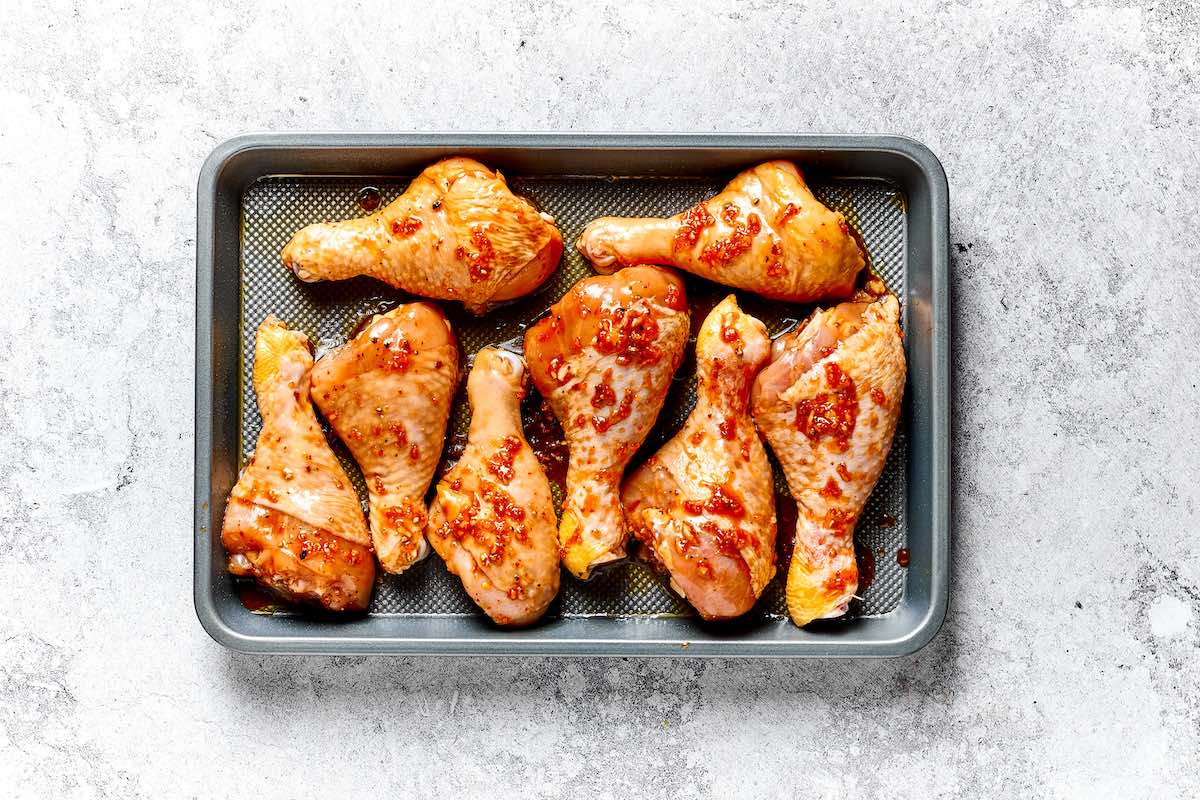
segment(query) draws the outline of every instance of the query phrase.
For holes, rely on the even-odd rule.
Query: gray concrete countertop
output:
[[[0,273],[0,794],[37,797],[297,796],[296,781],[317,795],[489,797],[1167,797],[1200,795],[1200,488],[1196,281],[1200,274],[1200,10],[1173,2],[878,3],[662,2],[651,4],[365,4],[349,8],[234,3],[158,4],[101,2],[6,6],[0,30],[0,213],[9,242]],[[942,158],[951,184],[954,297],[954,575],[950,615],[938,639],[914,658],[867,662],[247,658],[223,651],[198,626],[191,599],[194,188],[201,161],[219,140],[246,130],[530,130],[890,132],[919,138]]]

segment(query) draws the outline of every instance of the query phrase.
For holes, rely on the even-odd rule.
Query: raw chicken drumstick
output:
[[[752,396],[753,417],[779,460],[799,511],[786,591],[789,614],[797,625],[844,614],[859,585],[852,537],[857,520],[884,467],[899,417],[906,370],[897,299],[876,279],[853,300],[815,313],[804,326],[774,342],[772,361],[757,377]]]
[[[466,448],[456,464],[439,482],[431,508],[427,537],[452,574],[458,575],[471,598],[499,625],[530,625],[544,613],[559,589],[559,564],[555,514],[549,482],[521,429],[520,405],[525,393],[525,365],[520,356],[489,347],[477,354],[466,385],[472,413]]]
[[[621,493],[624,510],[633,533],[650,551],[650,559],[668,571],[672,586],[688,600],[706,620],[727,619],[749,611],[775,573],[774,556],[776,526],[771,468],[749,413],[749,394],[754,377],[769,357],[771,344],[763,323],[741,311],[731,294],[708,315],[700,329],[696,346],[698,384],[696,405],[681,430],[627,479]]]
[[[289,600],[312,602],[334,611],[361,611],[367,609],[374,582],[375,569],[369,537],[356,491],[325,439],[309,399],[309,380],[313,362],[307,338],[270,316],[257,328],[253,382],[263,423],[256,448],[229,496],[221,538],[228,555],[228,570],[235,575],[250,577]]]
[[[594,568],[624,558],[627,533],[618,490],[625,467],[650,430],[663,403],[672,377],[681,362],[689,331],[689,318],[682,281],[671,271],[654,267],[634,267],[606,276],[582,279],[525,336],[525,353],[532,379],[562,425],[568,449],[568,467],[559,533],[560,551],[565,567],[581,579],[587,579]]]
[[[447,321],[439,309],[428,303],[405,304],[373,319],[357,337],[319,359],[313,370],[312,397],[338,436],[346,443],[362,472],[368,490],[371,537],[382,568],[391,573],[402,572],[427,554],[425,496],[443,448],[445,429],[458,377],[458,346]]]
[[[866,260],[842,214],[828,209],[813,196],[795,165],[787,161],[771,161],[738,174],[721,193],[669,219],[603,217],[588,224],[576,245],[601,273],[634,264],[671,265],[720,283],[785,301],[800,302],[848,297],[853,291],[856,278]]]
[[[491,303],[526,295],[542,284],[557,267],[563,248],[561,236],[550,217],[510,191],[502,175],[469,158],[449,158],[426,168],[397,200],[370,216],[338,222],[309,225],[294,235],[281,254],[283,262],[303,281],[334,280],[366,275],[420,296],[461,301],[468,310],[481,315]]]

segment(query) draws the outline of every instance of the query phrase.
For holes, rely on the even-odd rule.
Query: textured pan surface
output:
[[[251,455],[261,423],[250,380],[254,331],[264,317],[272,313],[308,334],[320,353],[345,341],[364,318],[412,298],[370,279],[308,284],[298,281],[280,264],[279,253],[294,231],[308,224],[363,215],[356,198],[363,187],[376,187],[387,204],[407,187],[407,178],[336,178],[283,176],[260,179],[243,196],[241,463]],[[476,319],[454,304],[443,304],[466,357],[488,344],[519,344],[525,328],[579,279],[593,272],[572,246],[584,226],[595,217],[607,215],[671,215],[720,190],[730,175],[708,179],[672,178],[510,177],[510,186],[554,216],[569,246],[557,274],[535,294]],[[854,613],[875,617],[896,609],[903,597],[905,569],[897,564],[897,551],[906,546],[906,431],[903,417],[887,466],[856,530],[861,572],[874,575]],[[898,188],[882,181],[850,179],[823,180],[809,179],[815,195],[830,207],[843,211],[862,237],[875,268],[904,303],[905,205]],[[642,564],[631,561],[606,571],[585,585],[564,573],[562,592],[548,616],[602,616],[691,615],[691,610]],[[385,576],[374,596],[370,614],[429,615],[478,615],[478,611],[438,558],[434,555],[402,576]],[[694,364],[685,361],[653,432],[634,463],[649,455],[680,427],[694,403]],[[769,301],[738,291],[741,308],[764,321],[774,336],[806,317],[812,307]],[[696,324],[730,289],[685,275]],[[787,566],[785,561],[752,616],[786,616],[782,582]],[[460,394],[452,413],[450,432],[462,436],[470,413]],[[344,448],[332,440],[362,494],[361,478]],[[776,469],[776,489],[786,495],[785,483]]]

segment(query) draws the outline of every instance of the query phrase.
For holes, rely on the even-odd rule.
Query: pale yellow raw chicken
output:
[[[595,568],[624,558],[628,534],[618,492],[625,467],[648,434],[664,402],[669,384],[681,361],[689,332],[689,318],[683,284],[673,271],[654,267],[632,267],[610,275],[580,280],[525,336],[525,354],[533,381],[562,425],[569,455],[559,539],[564,566],[579,578],[587,579]]]
[[[373,586],[375,569],[370,540],[356,492],[325,439],[309,399],[309,382],[313,361],[307,338],[270,316],[257,328],[253,381],[263,423],[256,449],[232,490],[225,513],[222,535],[231,574],[250,577],[289,600],[314,603],[334,611],[361,611],[367,609]]]
[[[520,405],[525,393],[525,367],[521,356],[489,347],[476,354],[466,387],[473,412],[464,453],[455,465],[439,482],[430,511],[428,539],[451,573],[458,576],[469,595],[492,620],[503,626],[529,625],[543,615],[559,589],[559,564],[555,514],[549,481],[522,431]]]
[[[756,374],[770,356],[771,343],[762,322],[742,312],[732,294],[714,308],[699,330],[696,348],[698,386],[696,405],[679,432],[624,482],[622,499],[629,525],[650,552],[652,559],[669,573],[672,586],[686,598],[706,620],[727,619],[749,612],[775,573],[774,556],[776,525],[771,467],[749,413],[749,393]]]
[[[398,199],[370,216],[338,222],[313,224],[296,233],[281,252],[282,261],[303,281],[336,280],[365,275],[420,296],[459,301],[470,311],[482,314],[490,304],[526,295],[542,284],[556,269],[563,249],[562,238],[552,218],[510,191],[502,175],[469,158],[449,158],[427,167]]]
[[[319,359],[312,373],[312,397],[332,427],[350,450],[362,472],[368,490],[371,537],[382,568],[391,573],[401,573],[426,555],[429,549],[424,537],[427,518],[424,498],[443,450],[446,425],[458,377],[458,347],[448,322],[439,309],[428,303],[409,303],[374,318],[357,337]]]
[[[898,302],[877,279],[852,300],[818,312],[794,332],[774,342],[771,364],[758,375],[752,397],[753,416],[779,461],[799,512],[786,592],[790,616],[797,625],[844,614],[859,584],[852,536],[860,514],[883,469],[900,415],[906,370]]]
[[[782,300],[796,302],[845,298],[851,294],[866,259],[843,215],[824,206],[814,197],[794,163],[780,160],[758,165],[739,174],[719,194],[682,213],[666,219],[605,217],[590,222],[576,243],[579,250],[602,273],[635,264],[656,264],[673,266],[726,285]]]

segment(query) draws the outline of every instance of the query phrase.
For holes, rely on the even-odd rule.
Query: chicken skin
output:
[[[799,513],[786,591],[789,613],[795,624],[844,615],[859,583],[852,536],[860,514],[883,469],[899,418],[906,373],[898,300],[877,280],[851,300],[814,314],[807,323],[774,343],[771,363],[757,377],[752,396],[752,415],[779,460]]]
[[[588,224],[576,245],[601,273],[636,264],[657,264],[677,267],[713,281],[784,301],[801,302],[848,297],[853,291],[856,278],[866,260],[843,215],[824,206],[813,196],[795,165],[783,160],[764,163],[739,174],[717,195],[670,219],[602,217]]]
[[[368,491],[371,537],[382,568],[391,573],[401,573],[429,553],[424,534],[427,518],[424,499],[443,448],[445,429],[458,377],[458,346],[445,316],[430,303],[405,304],[374,318],[357,337],[319,359],[312,373],[312,397],[338,436],[345,442],[362,471]]]
[[[624,511],[634,535],[650,550],[649,557],[669,573],[672,587],[686,598],[706,620],[733,618],[750,610],[775,573],[774,556],[776,526],[771,468],[749,413],[749,396],[754,377],[770,355],[771,344],[764,324],[740,310],[732,294],[713,309],[700,328],[696,346],[698,387],[697,403],[681,430],[644,464],[626,479],[622,492]]]
[[[610,275],[580,280],[525,336],[525,353],[533,381],[562,425],[568,450],[568,465],[559,534],[560,554],[567,569],[585,581],[595,568],[624,558],[627,531],[619,495],[620,482],[628,462],[648,434],[662,406],[673,375],[681,362],[689,331],[689,319],[683,282],[671,271],[654,267],[632,267]]]
[[[478,352],[466,386],[472,411],[467,443],[460,459],[438,484],[430,512],[428,539],[451,573],[459,577],[469,595],[495,623],[506,626],[525,626],[541,617],[558,592],[560,576],[555,514],[549,481],[522,431],[520,405],[525,393],[525,365],[520,356],[489,347]]]
[[[459,301],[470,311],[481,315],[491,303],[523,296],[539,287],[557,267],[564,246],[552,218],[510,191],[502,175],[469,158],[448,158],[425,169],[397,200],[370,216],[338,222],[311,225],[296,233],[281,253],[282,261],[303,281],[336,280],[365,275],[420,296]]]
[[[376,575],[369,536],[356,491],[325,439],[309,399],[309,382],[313,361],[305,335],[288,329],[277,318],[269,317],[257,328],[253,380],[263,424],[254,453],[231,492],[223,520],[222,541],[228,555],[228,570],[235,575],[249,577],[288,600],[317,604],[331,611],[361,611],[367,609]]]

